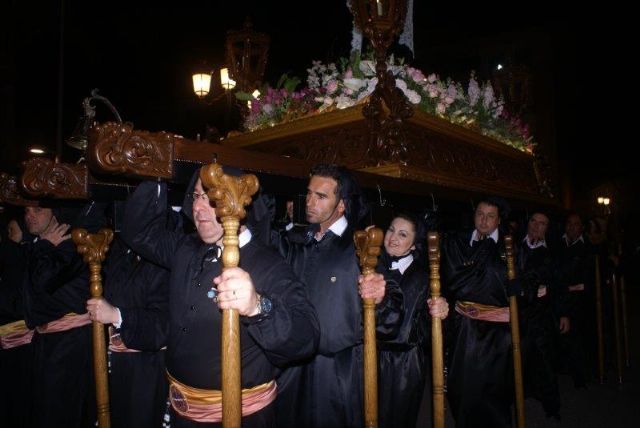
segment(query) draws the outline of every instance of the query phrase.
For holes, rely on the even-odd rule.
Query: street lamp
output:
[[[225,56],[227,65],[219,70],[220,80],[220,85],[224,91],[214,97],[209,102],[216,101],[230,91],[235,89],[245,92],[252,92],[260,86],[265,70],[269,47],[270,39],[268,35],[254,31],[250,19],[246,18],[243,30],[228,31],[225,43]],[[213,71],[209,70],[200,70],[192,75],[194,93],[201,99],[205,99],[211,93],[211,83]]]
[[[597,199],[597,203],[603,207],[603,210],[605,214],[610,214],[610,208],[609,206],[611,202],[611,198],[603,196],[598,196]]]

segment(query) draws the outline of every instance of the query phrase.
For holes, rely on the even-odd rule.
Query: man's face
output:
[[[34,235],[39,236],[46,231],[52,219],[53,215],[51,208],[33,207],[25,207],[25,220],[26,226],[29,232]]]
[[[534,242],[546,239],[545,238],[546,231],[548,228],[549,220],[547,216],[543,214],[539,213],[535,213],[530,219],[528,223],[528,229],[527,231],[530,241]]]
[[[337,183],[332,177],[312,176],[309,183],[306,198],[306,217],[308,222],[312,224],[320,224],[321,230],[326,230],[339,218],[343,215],[345,207],[343,201],[336,196]]]
[[[571,215],[567,220],[565,226],[565,232],[568,238],[572,241],[574,241],[579,238],[582,233],[582,222],[579,216],[575,215]]]
[[[202,186],[201,180],[198,179],[194,188],[194,194],[199,195],[193,199],[192,211],[195,224],[198,234],[203,241],[210,244],[215,243],[222,237],[223,233],[222,226],[218,223],[215,211],[215,208],[209,200]],[[205,194],[205,196],[199,196]]]
[[[474,219],[475,228],[477,229],[480,234],[487,236],[491,235],[496,230],[500,223],[498,207],[484,203],[480,203],[476,209]]]

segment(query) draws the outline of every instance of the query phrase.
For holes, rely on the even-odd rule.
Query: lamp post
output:
[[[219,70],[219,81],[221,90],[212,90],[212,77],[215,72],[210,69],[199,70],[192,75],[193,89],[198,98],[210,105],[225,96],[229,104],[225,112],[225,127],[228,127],[230,110],[233,105],[233,90],[252,94],[255,99],[259,96],[259,90],[264,74],[270,43],[270,39],[268,35],[253,30],[251,20],[246,18],[243,30],[228,31],[225,42],[225,55],[226,65]],[[243,103],[239,106],[241,114],[247,113],[248,106]]]
[[[610,208],[611,198],[604,196],[599,196],[598,195],[597,200],[598,205],[602,206],[604,214],[607,215],[611,214]]]

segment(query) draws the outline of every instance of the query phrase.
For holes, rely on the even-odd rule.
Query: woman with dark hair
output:
[[[397,336],[392,340],[379,341],[379,387],[380,427],[415,427],[428,373],[427,359],[430,331],[429,315],[445,319],[448,313],[448,305],[445,298],[429,299],[429,276],[423,256],[425,233],[423,223],[411,215],[398,214],[392,221],[386,232],[384,240],[384,251],[378,266],[378,272],[383,274],[388,283],[394,282],[400,285],[404,299],[403,320]]]

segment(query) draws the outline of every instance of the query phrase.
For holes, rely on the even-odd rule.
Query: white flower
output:
[[[360,61],[359,66],[360,71],[366,76],[370,77],[371,76],[376,76],[375,61],[366,60],[364,61]]]
[[[354,78],[350,78],[348,79],[344,79],[343,83],[345,87],[353,91],[358,91],[365,85],[366,81],[362,79]]]

